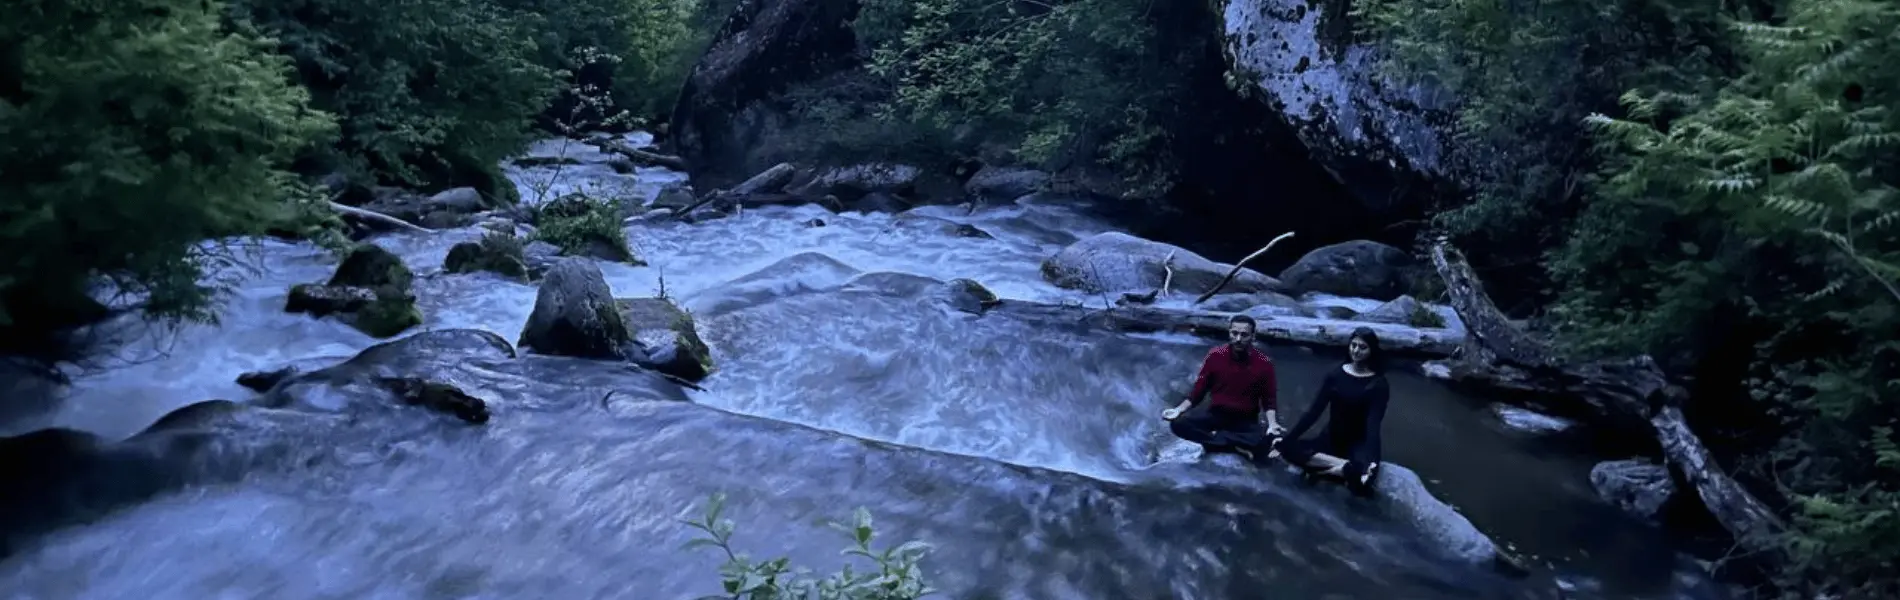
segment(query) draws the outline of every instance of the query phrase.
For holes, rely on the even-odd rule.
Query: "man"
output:
[[[1270,358],[1253,345],[1258,323],[1247,315],[1237,315],[1230,320],[1228,343],[1217,346],[1208,352],[1191,391],[1180,404],[1163,412],[1163,418],[1170,421],[1170,428],[1177,437],[1201,444],[1207,452],[1232,450],[1251,460],[1265,459],[1254,454],[1266,452],[1272,439],[1283,431],[1277,418],[1277,384],[1274,366]],[[1204,395],[1210,400],[1205,406],[1195,407]]]

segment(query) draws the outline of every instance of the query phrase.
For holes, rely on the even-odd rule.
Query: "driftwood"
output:
[[[1233,313],[1197,310],[1183,310],[1131,305],[1105,310],[1076,306],[1041,304],[1011,300],[994,309],[1025,320],[1060,323],[1118,332],[1141,333],[1169,332],[1190,334],[1202,337],[1225,339]],[[1396,353],[1424,358],[1444,358],[1458,351],[1463,338],[1452,330],[1413,327],[1394,324],[1300,317],[1258,317],[1258,338],[1270,342],[1333,347],[1346,345],[1353,330],[1362,327],[1372,328],[1380,337],[1382,349]]]
[[[626,158],[635,163],[640,165],[661,167],[677,171],[686,171],[687,167],[684,160],[676,156],[666,155],[633,148],[612,140],[592,139],[585,142],[605,152],[612,153]]]
[[[1266,253],[1275,245],[1283,240],[1295,236],[1294,232],[1287,232],[1271,240],[1263,247],[1242,259],[1235,264],[1218,284],[1195,299],[1194,304],[1204,302],[1216,294],[1233,280],[1248,262]]]
[[[1667,462],[1696,493],[1712,516],[1747,550],[1772,559],[1781,556],[1776,537],[1786,526],[1769,508],[1726,473],[1685,422],[1680,405],[1687,393],[1671,383],[1659,366],[1647,355],[1624,360],[1581,362],[1565,361],[1553,349],[1510,324],[1495,306],[1461,254],[1442,239],[1431,248],[1433,264],[1446,284],[1451,303],[1470,334],[1460,356],[1447,364],[1451,378],[1457,382],[1505,390],[1576,398],[1600,420],[1618,424],[1639,423],[1655,437]]]
[[[341,204],[332,200],[327,202],[332,209],[344,216],[403,229],[421,232],[428,232],[432,230],[386,214]]]
[[[705,195],[696,202],[670,215],[675,218],[682,218],[703,206],[716,202],[734,203],[738,206],[747,206],[743,202],[749,199],[758,203],[753,205],[796,203],[791,197],[796,195],[783,193],[784,188],[789,184],[796,174],[796,168],[788,163],[780,163],[759,173],[728,190],[716,190]]]

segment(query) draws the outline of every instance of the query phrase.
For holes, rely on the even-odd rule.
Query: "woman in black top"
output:
[[[1322,472],[1343,478],[1354,493],[1369,493],[1381,455],[1380,431],[1389,399],[1388,383],[1383,373],[1382,357],[1377,336],[1371,329],[1362,327],[1351,333],[1348,345],[1350,361],[1327,374],[1318,391],[1315,401],[1276,447],[1289,462],[1313,472]],[[1331,416],[1325,429],[1311,438],[1300,439],[1330,407]]]

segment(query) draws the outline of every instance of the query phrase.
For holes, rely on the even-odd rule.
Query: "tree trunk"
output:
[[[1459,356],[1447,365],[1453,380],[1494,389],[1573,398],[1595,415],[1600,423],[1638,424],[1655,438],[1667,463],[1697,494],[1711,515],[1745,548],[1774,562],[1783,558],[1778,539],[1785,526],[1778,516],[1725,472],[1686,423],[1679,407],[1687,393],[1671,383],[1660,367],[1649,357],[1574,363],[1561,358],[1553,349],[1509,323],[1491,301],[1462,255],[1442,239],[1432,247],[1432,262],[1445,283],[1453,306],[1470,334]]]

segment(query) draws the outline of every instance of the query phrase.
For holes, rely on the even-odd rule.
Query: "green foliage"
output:
[[[1605,351],[1660,347],[1705,325],[1719,303],[1745,306],[1751,318],[1779,329],[1758,351],[1765,377],[1754,383],[1754,401],[1767,405],[1789,431],[1771,458],[1795,465],[1774,470],[1796,512],[1789,547],[1798,567],[1783,574],[1790,589],[1815,586],[1853,597],[1895,597],[1900,585],[1890,566],[1900,559],[1900,481],[1893,426],[1900,418],[1900,271],[1900,21],[1900,5],[1876,0],[1788,0],[1783,23],[1740,22],[1744,72],[1716,93],[1632,92],[1625,97],[1628,119],[1594,116],[1589,121],[1609,147],[1610,172],[1570,240],[1553,257],[1552,274],[1568,292],[1558,314],[1574,339],[1592,339]]]
[[[855,29],[872,51],[872,72],[895,85],[895,97],[884,117],[931,130],[972,128],[983,133],[986,142],[1007,146],[1011,158],[1048,167],[1103,164],[1124,175],[1137,195],[1155,196],[1168,184],[1176,169],[1165,132],[1158,125],[1158,118],[1185,84],[1182,66],[1198,60],[1197,47],[1164,44],[1155,11],[1205,10],[1200,6],[1161,7],[1145,0],[1075,0],[1048,3],[977,0],[866,0]]]
[[[644,265],[630,249],[622,220],[620,199],[597,197],[575,192],[556,199],[539,208],[535,219],[536,229],[533,239],[547,242],[560,248],[568,255],[586,255]]]
[[[880,551],[872,546],[875,536],[871,515],[862,508],[857,510],[853,524],[834,523],[833,527],[847,534],[852,543],[843,554],[868,560],[874,568],[861,572],[847,565],[839,572],[815,579],[810,569],[792,567],[788,558],[782,557],[759,561],[734,550],[731,544],[735,524],[723,517],[724,495],[714,495],[708,504],[706,514],[699,520],[685,523],[706,535],[688,542],[687,548],[713,547],[721,551],[727,562],[721,567],[723,597],[738,600],[913,600],[934,594],[922,574],[920,563],[930,550],[928,545],[914,541]]]
[[[1459,103],[1454,131],[1459,147],[1468,154],[1462,179],[1473,187],[1471,200],[1446,206],[1434,217],[1434,225],[1457,237],[1480,267],[1507,267],[1505,275],[1538,282],[1539,254],[1560,244],[1598,165],[1582,143],[1584,117],[1613,107],[1619,94],[1631,89],[1664,86],[1691,93],[1710,80],[1724,54],[1726,35],[1718,26],[1723,4],[1677,0],[1557,0],[1528,3],[1494,0],[1375,0],[1353,3],[1354,28],[1386,49],[1394,79],[1438,84],[1453,94]]]
[[[493,3],[525,16],[538,51],[537,63],[570,74],[571,89],[552,108],[554,119],[567,115],[586,93],[611,99],[610,106],[596,105],[586,118],[608,129],[639,126],[641,121],[667,114],[692,61],[712,31],[712,24],[695,28],[698,7],[718,3],[687,0],[497,0]],[[631,118],[611,118],[622,113]]]
[[[1447,324],[1442,315],[1422,303],[1415,306],[1407,317],[1410,326],[1421,328],[1444,328]]]
[[[365,181],[436,188],[467,184],[504,201],[507,188],[494,173],[497,162],[523,148],[532,139],[531,119],[544,110],[557,87],[557,73],[540,62],[530,18],[485,0],[234,0],[234,23],[259,30],[281,40],[280,50],[294,60],[301,79],[320,108],[338,115],[342,135],[325,160]]]
[[[0,264],[0,334],[8,350],[42,341],[18,329],[46,333],[98,315],[86,292],[95,276],[137,299],[146,314],[164,319],[213,319],[208,308],[216,288],[200,281],[214,255],[200,242],[210,237],[258,233],[283,218],[294,180],[280,167],[334,129],[327,116],[309,109],[307,93],[288,78],[288,64],[257,36],[221,27],[217,5],[196,0],[27,0],[12,3],[0,27],[0,149]]]

